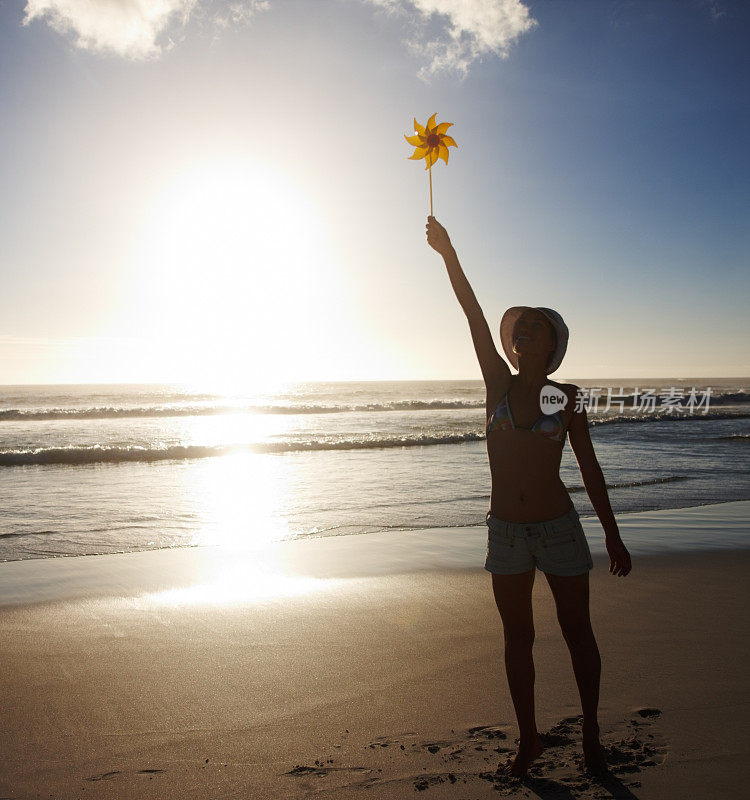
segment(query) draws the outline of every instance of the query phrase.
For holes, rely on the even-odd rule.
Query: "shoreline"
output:
[[[221,590],[239,600],[273,597],[275,591],[294,594],[317,590],[324,582],[371,576],[404,574],[437,569],[483,569],[487,535],[485,525],[449,528],[401,529],[385,532],[288,540],[253,548],[232,549],[205,545],[154,549],[99,555],[14,560],[0,563],[0,608],[99,597],[124,597],[167,592],[201,593],[207,598]],[[742,551],[750,547],[750,500],[722,502],[684,508],[622,514],[618,520],[622,538],[635,560],[698,553]],[[595,563],[594,570],[607,570],[608,562],[602,529],[596,517],[580,517]]]
[[[484,522],[467,525],[413,527],[395,527],[384,530],[369,532],[359,531],[341,534],[303,534],[280,542],[287,543],[310,540],[319,540],[355,536],[366,536],[400,532],[404,533],[421,532],[432,530],[475,528],[484,528]],[[187,544],[168,546],[116,551],[109,553],[93,553],[42,555],[31,558],[8,559],[0,560],[0,565],[20,561],[30,561],[54,559],[75,558],[109,555],[120,555],[141,552],[154,552],[164,550],[170,550],[187,549],[199,547],[212,547],[212,545],[194,545]],[[683,506],[674,506],[636,511],[627,511],[615,512],[615,518],[628,517],[637,514],[665,512],[675,512],[684,510],[726,505],[730,503],[750,503],[750,498],[709,501]],[[581,521],[587,520],[596,523],[599,518],[595,515],[580,516]],[[581,490],[567,490],[574,494]]]

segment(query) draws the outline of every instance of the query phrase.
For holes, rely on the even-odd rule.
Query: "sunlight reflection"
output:
[[[151,592],[143,597],[144,603],[158,605],[232,604],[293,597],[332,589],[342,583],[341,579],[318,578],[308,572],[305,565],[295,558],[293,542],[269,542],[258,539],[252,545],[245,542],[238,547],[225,545],[192,548],[187,570],[182,571],[183,584]]]
[[[289,573],[283,565],[284,541],[290,537],[289,524],[281,513],[288,503],[289,481],[287,460],[277,455],[242,452],[210,460],[203,465],[204,470],[189,472],[190,480],[183,489],[195,501],[200,518],[205,521],[193,544],[210,546],[196,548],[195,553],[200,556],[198,573],[193,575],[190,585],[159,591],[144,597],[144,602],[161,605],[210,604],[229,604],[296,596],[330,588],[338,582]],[[263,415],[228,415],[211,419],[212,425],[226,426],[227,440],[237,439],[239,427],[254,430],[254,435],[268,423]]]
[[[185,471],[182,489],[201,525],[193,540],[194,549],[190,572],[182,575],[182,584],[143,596],[144,602],[157,605],[228,604],[296,596],[329,589],[341,581],[297,574],[289,565],[291,539],[295,535],[284,513],[290,506],[296,485],[291,462],[281,454],[269,454],[244,451],[206,460],[195,469]],[[205,435],[211,440],[239,444],[274,439],[274,417],[262,414],[225,414],[185,422],[184,438],[201,441]]]
[[[199,473],[189,473],[193,480],[184,488],[198,501],[200,518],[207,520],[205,526],[195,537],[193,544],[215,545],[236,550],[253,550],[263,562],[268,554],[263,552],[265,546],[289,537],[289,524],[280,512],[285,507],[287,492],[284,471],[285,460],[276,456],[243,452],[214,459]]]
[[[177,438],[181,444],[204,446],[223,445],[241,447],[267,441],[274,436],[283,435],[293,424],[286,417],[279,420],[277,415],[253,412],[249,413],[239,412],[182,418],[172,423],[170,435]],[[237,468],[244,469],[241,465],[237,464]]]
[[[189,586],[160,591],[146,595],[141,599],[147,604],[170,606],[209,604],[226,605],[263,600],[287,598],[331,589],[341,584],[341,580],[317,578],[287,574],[268,564],[255,562],[246,555],[236,560],[223,559],[221,564],[215,565],[213,579]]]

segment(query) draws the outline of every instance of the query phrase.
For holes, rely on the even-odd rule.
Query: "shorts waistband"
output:
[[[580,518],[574,505],[571,505],[571,508],[565,513],[557,517],[548,520],[533,522],[512,522],[500,519],[494,516],[488,511],[486,515],[486,524],[491,527],[497,529],[503,529],[510,532],[522,534],[528,532],[553,528],[560,523]]]

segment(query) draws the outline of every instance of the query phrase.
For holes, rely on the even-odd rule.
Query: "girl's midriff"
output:
[[[556,518],[566,513],[572,505],[572,500],[559,475],[563,447],[558,443],[547,440],[528,430],[516,429],[490,432],[487,439],[487,447],[492,483],[490,511],[493,516],[509,522],[540,522]]]

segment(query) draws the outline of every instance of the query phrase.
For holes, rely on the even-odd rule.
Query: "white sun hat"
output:
[[[564,357],[567,347],[569,335],[568,329],[561,315],[552,309],[544,307],[515,306],[508,309],[503,315],[500,326],[500,335],[502,346],[507,358],[514,368],[518,370],[518,356],[513,350],[512,334],[516,321],[525,310],[537,310],[544,314],[552,325],[556,333],[557,347],[550,360],[545,373],[550,374],[555,372],[559,367]]]

